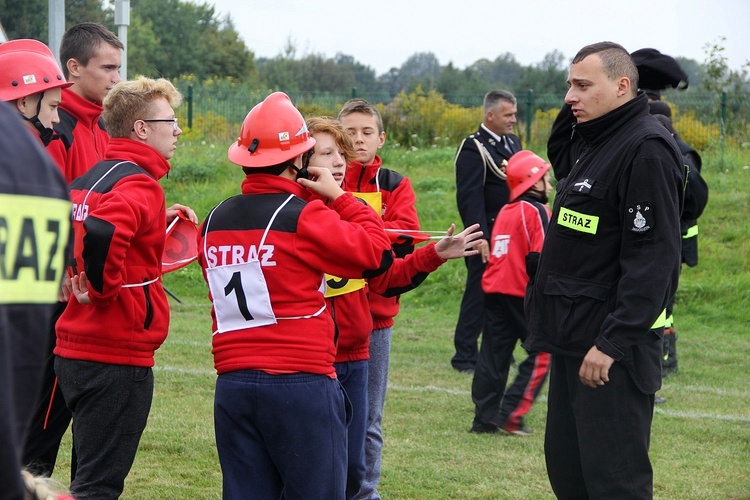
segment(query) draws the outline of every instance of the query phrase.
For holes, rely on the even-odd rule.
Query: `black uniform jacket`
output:
[[[548,153],[558,179],[554,209],[535,278],[529,282],[526,298],[526,314],[529,321],[529,336],[524,346],[529,350],[581,357],[594,345],[601,351],[627,366],[636,383],[644,393],[654,393],[660,386],[660,364],[663,324],[655,326],[676,288],[680,262],[681,239],[679,222],[684,193],[684,169],[681,155],[672,137],[649,112],[645,95],[641,95],[595,120],[577,124],[568,105],[563,107],[553,127],[548,146]]]
[[[464,139],[459,147],[455,161],[456,186],[457,190],[456,195],[459,212],[465,227],[478,222],[486,240],[490,236],[494,221],[502,206],[508,202],[509,196],[509,189],[505,181],[493,174],[485,164],[474,140],[476,138],[489,152],[498,168],[514,154],[522,149],[521,140],[513,134],[506,134],[510,151],[487,132],[481,125],[477,132]]]
[[[682,262],[691,267],[698,265],[698,234],[691,232],[697,228],[697,220],[703,212],[708,202],[709,189],[707,184],[701,175],[702,159],[696,150],[680,139],[679,135],[675,134],[675,139],[683,155],[683,160],[688,170],[684,204],[681,221],[681,232],[683,236],[682,245]]]

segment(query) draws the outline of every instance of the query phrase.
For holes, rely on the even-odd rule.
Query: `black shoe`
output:
[[[474,422],[469,432],[477,434],[495,434],[501,432],[498,426],[494,424],[487,424],[476,422]]]

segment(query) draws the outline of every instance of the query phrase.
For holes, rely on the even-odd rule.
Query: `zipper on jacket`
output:
[[[152,322],[153,318],[153,307],[151,302],[150,297],[149,285],[144,285],[143,287],[145,299],[146,310],[146,314],[144,324],[144,329],[148,330]]]

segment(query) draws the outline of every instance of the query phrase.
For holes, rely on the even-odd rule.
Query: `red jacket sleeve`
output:
[[[425,246],[420,247],[404,258],[396,258],[386,273],[368,281],[369,289],[381,295],[388,296],[397,295],[412,290],[424,281],[428,274],[436,270],[446,261],[439,256],[435,248],[435,241]]]
[[[389,238],[383,229],[382,219],[369,207],[361,203],[350,193],[345,193],[330,204],[331,211],[321,201],[313,201],[307,204],[302,214],[307,213],[299,220],[297,253],[300,258],[309,259],[311,266],[342,278],[368,278],[380,275],[388,269],[393,261]]]

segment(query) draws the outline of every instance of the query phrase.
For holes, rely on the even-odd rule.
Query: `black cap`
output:
[[[657,50],[652,48],[644,48],[633,52],[631,56],[639,72],[639,88],[644,89],[661,90],[671,88],[687,89],[688,85],[688,76],[673,57],[661,53]]]

